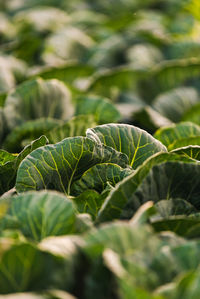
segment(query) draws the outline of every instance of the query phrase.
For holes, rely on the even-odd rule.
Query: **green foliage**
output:
[[[198,94],[196,90],[191,88],[186,88],[182,87],[182,88],[175,89],[166,93],[160,95],[155,99],[153,103],[153,107],[160,113],[171,120],[171,121],[176,122],[180,121],[186,110],[187,111],[188,110],[198,102]],[[187,119],[191,121],[191,118]]]
[[[39,78],[35,80],[27,81],[19,86],[13,91],[9,93],[5,101],[5,113],[8,125],[11,130],[17,125],[21,125],[24,121],[45,117],[49,117],[59,119],[65,119],[71,117],[73,113],[73,106],[70,97],[70,93],[66,86],[63,83],[56,80],[49,80],[45,81]]]
[[[61,194],[53,192],[42,191],[39,193],[35,192],[31,192],[20,195],[13,197],[9,202],[9,207],[5,216],[1,224],[3,228],[8,229],[17,227],[16,228],[22,231],[25,236],[34,240],[39,241],[44,238],[49,236],[53,236],[71,234],[75,231],[75,210],[71,201]]]
[[[47,135],[47,132],[51,131],[53,128],[58,127],[58,126],[61,122],[59,120],[48,118],[41,118],[23,123],[12,130],[7,136],[5,140],[4,139],[3,147],[7,150],[13,152],[17,152],[23,149],[24,145],[24,142],[30,141],[40,137],[42,135]]]
[[[74,263],[73,258],[73,250],[75,254],[75,249],[73,248],[71,254],[69,251],[64,253],[55,250],[51,250],[52,243],[50,240],[48,249],[45,242],[38,245],[29,242],[25,240],[12,240],[8,238],[0,238],[1,245],[8,244],[5,246],[1,246],[1,252],[0,275],[1,278],[0,289],[1,294],[28,291],[37,291],[43,289],[45,285],[50,283],[53,287],[60,284],[55,281],[57,280],[52,270],[56,269],[58,277],[65,275],[63,282],[64,287],[64,282],[69,285],[69,284],[72,279],[70,276],[70,269]]]
[[[175,145],[175,144],[183,142],[189,139],[190,140],[194,138],[199,138],[200,134],[200,127],[197,125],[193,123],[189,122],[181,122],[183,123],[174,124],[170,126],[163,127],[159,129],[155,132],[154,137],[161,141],[166,146],[167,146],[169,150],[171,147],[177,148],[175,147],[179,147]],[[189,145],[192,143],[189,143],[185,145]]]
[[[120,114],[113,104],[111,104],[109,100],[102,98],[88,97],[86,98],[82,97],[84,98],[79,98],[77,99],[76,110],[75,114],[78,115],[93,114],[95,117],[95,121],[99,124],[101,124],[113,122],[117,122],[120,118]]]
[[[134,195],[138,188],[140,188],[141,183],[147,181],[147,185],[149,183],[148,178],[148,173],[151,177],[151,171],[156,167],[168,165],[173,168],[174,163],[180,163],[180,172],[182,164],[187,167],[187,163],[193,162],[193,160],[186,157],[181,157],[175,154],[162,153],[158,153],[151,157],[137,169],[137,171],[132,174],[118,184],[114,190],[110,194],[107,198],[99,213],[97,220],[98,222],[107,221],[118,218],[124,214],[123,217],[128,218],[132,217],[133,213],[140,207],[142,203],[148,201],[150,193],[147,198],[143,197],[139,198],[139,195],[134,201]],[[170,186],[167,180],[166,185],[165,194],[163,192],[162,198],[159,200],[165,199],[168,194],[166,189]],[[155,194],[152,194],[153,201],[156,201],[155,195],[157,195],[157,189],[155,189]],[[198,167],[199,165],[194,164],[193,163],[194,167]],[[156,175],[160,174],[155,171]],[[155,188],[158,186],[155,183]],[[146,189],[143,191],[146,192]],[[169,176],[168,180],[170,180]],[[130,206],[128,205],[130,202]],[[141,194],[142,196],[142,189]]]
[[[14,187],[16,180],[16,176],[18,168],[22,160],[29,154],[36,149],[48,143],[48,141],[46,137],[45,136],[41,136],[41,137],[31,142],[31,144],[26,146],[18,155],[12,155],[5,151],[0,150],[0,160],[1,158],[0,167],[0,179],[1,177],[0,184],[0,193],[1,195],[5,192]]]
[[[74,194],[78,195],[82,192],[87,190],[88,189],[92,189],[97,191],[101,193],[106,187],[107,183],[112,184],[110,185],[114,186],[120,181],[124,178],[132,173],[133,171],[128,168],[123,169],[119,166],[115,164],[107,163],[100,163],[102,164],[97,164],[85,172],[79,180],[75,181],[73,185],[72,186],[72,194]]]
[[[72,0],[12,0],[6,1],[0,0],[0,199],[0,298],[55,299],[180,299],[199,298],[200,240],[200,97],[200,59],[199,50],[200,6],[198,0],[112,0]]]
[[[72,118],[68,121],[61,124],[53,129],[48,131],[46,134],[48,138],[50,143],[56,143],[68,137],[82,136],[86,136],[86,131],[88,127],[92,127],[96,125],[96,123],[93,115],[80,115]]]
[[[83,191],[80,195],[75,198],[74,197],[74,202],[77,207],[78,212],[81,213],[87,213],[91,215],[94,220],[97,216],[99,210],[105,198],[98,193],[97,191],[93,190],[85,190],[87,191]]]
[[[62,65],[59,67],[52,67],[38,72],[37,75],[38,76],[44,79],[54,79],[54,78],[63,82],[67,84],[70,84],[75,83],[75,80],[87,77],[93,74],[94,70],[91,66],[83,65],[79,64],[71,63],[72,64]]]
[[[128,162],[127,156],[117,151],[110,147],[104,147],[85,137],[69,137],[54,145],[48,145],[35,151],[24,159],[18,170],[16,182],[16,188],[18,192],[22,192],[30,190],[51,189],[57,190],[69,195],[70,194],[71,184],[75,181],[80,178],[83,173],[91,167],[97,164],[106,162],[117,163],[125,168]]]
[[[188,145],[190,146],[181,147],[173,150],[172,152],[178,154],[182,155],[183,156],[189,157],[196,160],[200,161],[200,146],[198,145],[194,146],[196,145]]]
[[[89,87],[89,91],[94,93],[100,94],[106,97],[115,99],[120,93],[120,91],[133,90],[137,90],[137,82],[139,82],[139,80],[145,76],[144,71],[140,70],[135,70],[130,67],[121,67],[116,69],[107,71],[104,72],[96,75],[93,79]]]
[[[120,124],[105,124],[107,125],[98,126],[92,129],[88,129],[87,133],[87,137],[91,138],[98,143],[102,143],[107,146],[114,148],[114,149],[127,155],[129,160],[129,164],[132,168],[136,168],[144,162],[147,158],[156,153],[162,151],[167,151],[164,145],[159,142],[146,132],[140,129],[133,126]]]

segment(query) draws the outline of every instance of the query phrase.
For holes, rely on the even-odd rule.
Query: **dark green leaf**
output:
[[[65,193],[70,194],[71,184],[76,180],[80,178],[83,173],[91,167],[99,163],[109,162],[118,164],[123,167],[126,167],[127,163],[127,158],[124,154],[120,153],[109,147],[104,147],[85,137],[70,137],[54,145],[50,145],[40,148],[29,155],[21,164],[17,173],[16,188],[18,192],[22,192],[30,190],[51,189],[57,190]]]
[[[181,157],[175,154],[162,153],[158,153],[151,157],[142,165],[131,175],[118,184],[115,188],[110,194],[105,201],[98,215],[97,222],[102,222],[112,220],[120,217],[120,214],[122,217],[123,208],[129,215],[130,219],[134,213],[143,203],[150,200],[155,201],[156,192],[150,199],[149,193],[145,198],[142,197],[141,199],[133,201],[134,196],[136,190],[141,184],[145,178],[150,172],[154,165],[158,165],[164,163],[168,161],[178,161],[191,162],[194,161],[186,157]],[[134,202],[135,207],[133,210],[133,207],[129,208],[129,214],[128,211],[128,207],[125,206],[130,202],[132,203]],[[166,194],[163,194],[164,197],[160,198],[161,199],[166,198]],[[155,181],[152,187],[156,185]],[[141,202],[142,198],[144,200]],[[152,190],[153,193],[153,187]]]
[[[164,231],[172,231],[177,234],[181,236],[186,237],[188,232],[194,227],[198,224],[200,223],[200,220],[198,219],[192,218],[192,219],[186,216],[171,216],[166,219],[154,220],[150,221],[152,225],[155,230],[155,231],[159,232]]]
[[[75,198],[73,200],[76,205],[79,212],[80,213],[87,213],[91,215],[94,221],[100,208],[101,207],[104,200],[104,199],[99,193],[94,190],[87,190],[82,193],[82,194]]]
[[[175,161],[166,162],[153,166],[146,177],[145,177],[136,190],[134,194],[128,199],[128,203],[124,208],[121,215],[122,218],[130,218],[137,209],[141,204],[147,201],[152,201],[157,202],[163,199],[178,198],[182,198],[191,203],[196,209],[200,210],[200,200],[199,202],[200,194],[199,190],[200,178],[199,174],[200,170],[200,164],[194,163],[188,163]]]
[[[6,92],[4,93],[0,93],[0,107],[3,107],[4,105],[7,94]]]
[[[71,193],[74,195],[78,195],[85,191],[89,189],[93,189],[100,193],[106,188],[107,184],[108,183],[114,186],[120,181],[133,172],[132,170],[128,168],[124,169],[119,166],[119,165],[108,163],[102,163],[94,166],[89,169],[84,173],[80,179],[74,182],[71,189]]]
[[[23,141],[27,139],[32,141],[33,140],[40,137],[42,135],[47,135],[46,133],[56,127],[61,123],[59,120],[47,118],[41,118],[32,121],[28,121],[18,126],[11,131],[7,136],[3,144],[3,147],[7,150],[11,152],[19,152],[23,147]]]
[[[199,286],[200,280],[200,271],[199,267],[195,270],[197,271],[192,271],[188,272],[180,278],[178,282],[175,287],[173,294],[173,298],[176,299],[181,298],[185,299],[189,298],[198,299],[200,295],[200,290]]]
[[[160,286],[173,281],[176,282],[176,280],[180,275],[192,270],[196,270],[199,265],[199,242],[184,241],[183,238],[180,244],[174,245],[169,246],[169,243],[164,245],[161,250],[157,251],[151,263],[151,269],[158,273],[160,282]],[[175,297],[177,299],[181,297]]]
[[[7,153],[9,152],[4,152],[4,158],[5,156],[11,161],[8,161],[4,164],[0,165],[0,195],[12,188],[15,184],[17,170],[22,160],[32,151],[38,148],[39,147],[46,145],[48,142],[47,138],[45,136],[41,136],[41,137],[34,141],[29,145],[25,147],[23,151],[18,154],[14,159],[12,157],[10,160],[9,156],[10,157],[14,155]]]
[[[48,138],[47,140],[46,136],[42,136],[37,139],[31,142],[29,146],[28,144],[18,155],[16,159],[16,167],[18,167],[22,160],[33,151],[36,149],[45,145],[48,144]]]
[[[133,126],[124,124],[108,124],[106,125],[98,126],[92,129],[87,129],[87,137],[92,139],[99,143],[103,143],[103,144],[114,148],[114,149],[127,155],[129,159],[129,165],[135,169],[144,162],[147,158],[156,153],[162,151],[166,151],[165,146],[152,137],[152,136],[145,131]]]
[[[133,113],[131,118],[133,122],[138,124],[143,128],[148,130],[154,131],[159,128],[164,126],[168,126],[172,124],[172,122],[168,119],[149,106],[146,106],[139,109],[134,112]]]
[[[86,134],[86,130],[89,128],[93,127],[97,124],[96,123],[93,116],[91,115],[80,115],[70,119],[70,120],[48,132],[49,133],[45,134],[49,140],[50,143],[56,143],[63,140],[65,138],[70,137],[81,136],[85,136]]]
[[[5,118],[4,111],[0,106],[0,146],[7,132],[7,124]]]
[[[175,149],[170,152],[183,156],[189,157],[196,160],[200,161],[200,146],[196,145],[197,146],[193,145],[191,145],[184,147]],[[191,140],[190,138],[189,140]],[[200,141],[200,138],[199,139]]]

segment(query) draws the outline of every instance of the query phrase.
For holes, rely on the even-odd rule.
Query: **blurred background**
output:
[[[74,113],[69,114],[65,119],[82,114],[93,114],[98,125],[109,122],[124,122],[139,126],[151,133],[162,126],[171,124],[175,122],[191,120],[200,125],[199,113],[200,109],[199,93],[200,89],[199,79],[200,73],[200,2],[196,0],[85,0],[75,0],[71,1],[59,0],[0,0],[0,117],[4,109],[4,116],[11,111],[5,107],[11,102],[7,99],[10,91],[23,83],[38,77],[45,79],[57,79],[63,82],[71,92],[74,109]],[[0,139],[4,139],[18,122],[10,125],[7,115],[5,118],[8,124]],[[41,114],[29,117],[26,120],[49,116]]]

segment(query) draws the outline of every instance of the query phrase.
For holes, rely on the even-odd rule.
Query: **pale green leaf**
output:
[[[72,202],[68,198],[61,194],[55,192],[45,191],[39,192],[31,192],[20,195],[15,196],[10,198],[9,203],[9,207],[7,213],[3,219],[1,224],[3,228],[12,228],[13,223],[12,219],[16,222],[17,228],[20,229],[25,236],[34,240],[38,241],[48,236],[53,236],[60,235],[71,234],[75,232],[75,209]]]
[[[14,24],[20,24],[20,30],[23,30],[24,27],[30,26],[37,31],[43,33],[41,32],[51,31],[55,31],[65,25],[69,22],[69,16],[63,11],[55,7],[56,8],[50,7],[35,7],[37,8],[33,8],[27,9],[16,14],[14,18]]]
[[[139,68],[144,69],[142,68],[147,69],[162,61],[163,60],[163,56],[162,53],[159,48],[151,44],[143,43],[145,44],[140,44],[132,45],[134,46],[128,48],[126,56],[127,56],[128,62],[133,64],[133,66]]]
[[[141,94],[148,100],[151,100],[160,93],[177,87],[184,84],[187,80],[191,79],[198,78],[200,74],[199,65],[200,67],[200,59],[193,57],[192,58],[182,59],[178,59],[163,61],[148,72],[145,81],[142,82],[140,90]]]
[[[94,71],[94,68],[90,66],[74,63],[70,63],[60,66],[52,67],[39,71],[36,75],[44,79],[57,79],[67,84],[72,84],[76,82],[77,78],[83,78],[91,76]]]
[[[44,49],[42,55],[42,59],[46,64],[53,65],[57,65],[65,63],[71,60],[77,60],[81,62],[84,56],[91,47],[95,45],[94,40],[87,33],[80,29],[70,25],[61,28],[54,33],[48,36],[45,40],[44,45]]]
[[[74,278],[72,271],[75,262],[74,261],[76,254],[75,246],[74,249],[63,257],[62,253],[54,253],[46,248],[42,249],[34,243],[29,243],[25,241],[16,240],[8,238],[1,238],[0,241],[1,248],[0,255],[1,253],[0,268],[0,293],[2,294],[17,293],[29,291],[42,291],[47,289],[47,286],[51,285],[51,288],[68,288]],[[68,246],[71,245],[68,241]]]
[[[159,113],[174,122],[179,122],[184,114],[199,101],[199,96],[196,90],[196,89],[189,87],[180,87],[176,89],[174,89],[159,95],[154,101],[152,105]],[[186,119],[191,121],[193,121],[190,119]]]
[[[144,75],[145,74],[141,71],[135,70],[129,67],[120,67],[113,70],[106,71],[99,74],[94,75],[93,79],[89,87],[89,91],[98,94],[100,94],[106,97],[113,99],[117,98],[119,95],[121,91],[132,90],[137,90],[137,85],[139,81]]]
[[[71,117],[73,114],[73,106],[71,102],[71,98],[70,93],[68,89],[63,83],[56,80],[49,80],[45,81],[41,78],[25,82],[20,85],[14,90],[9,93],[6,99],[5,104],[5,111],[6,119],[8,123],[10,129],[18,125],[23,123],[24,121],[31,120],[43,117],[48,117],[60,119],[65,119]]]
[[[0,166],[2,166],[6,164],[6,163],[15,159],[16,157],[16,156],[4,150],[0,150]]]

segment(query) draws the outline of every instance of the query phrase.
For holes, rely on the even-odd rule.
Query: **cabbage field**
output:
[[[0,0],[0,232],[0,298],[15,299],[200,299],[200,0]]]

